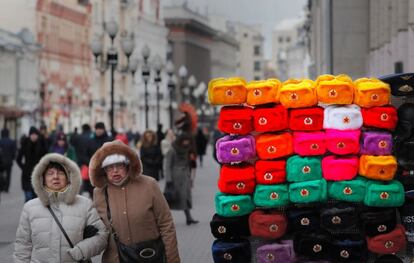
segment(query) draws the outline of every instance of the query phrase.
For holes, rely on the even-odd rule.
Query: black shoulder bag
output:
[[[53,211],[49,205],[47,207],[52,216],[60,229],[65,238],[69,244],[71,248],[74,248],[74,246],[66,232],[61,224]],[[92,262],[89,258],[88,260],[84,260],[78,261],[81,263],[92,263]]]
[[[160,236],[159,238],[147,241],[139,242],[135,244],[129,245],[124,244],[120,241],[118,236],[114,228],[113,229],[111,214],[108,200],[108,196],[107,187],[105,187],[105,199],[107,207],[107,214],[108,220],[110,224],[111,232],[117,247],[118,251],[118,255],[120,263],[166,263],[166,256],[164,244]]]

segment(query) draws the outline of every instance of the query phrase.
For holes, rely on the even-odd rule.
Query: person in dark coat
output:
[[[140,155],[143,167],[143,172],[144,174],[152,177],[158,181],[159,179],[159,173],[162,168],[162,154],[160,146],[157,139],[157,135],[152,130],[148,130],[144,132],[140,145]]]
[[[193,219],[190,210],[192,208],[191,177],[190,157],[192,149],[192,142],[193,138],[188,133],[183,133],[178,135],[171,148],[165,157],[165,176],[167,184],[172,184],[179,194],[175,204],[170,204],[170,208],[176,210],[183,210],[186,217],[186,224],[189,225],[198,223],[198,221]]]
[[[47,149],[41,137],[39,130],[32,126],[29,131],[29,137],[23,139],[21,147],[18,152],[17,156],[16,161],[18,165],[22,171],[22,175],[21,180],[22,186],[25,196],[25,200],[26,202],[37,197],[33,189],[31,181],[31,176],[34,168],[43,156],[47,153]]]
[[[201,168],[202,166],[203,161],[203,157],[206,153],[206,151],[208,142],[208,138],[205,134],[201,128],[198,129],[195,139],[196,141],[197,156],[198,154],[200,165]]]
[[[0,189],[0,191],[3,191],[7,193],[9,192],[10,181],[11,177],[11,173],[13,162],[16,156],[16,149],[17,151],[16,141],[13,140],[9,138],[9,130],[6,128],[1,131],[0,148],[1,153],[2,151],[2,157],[0,165],[1,166],[0,173],[0,179],[3,183],[3,185]]]
[[[77,158],[77,163],[79,167],[82,167],[82,165],[88,165],[90,158],[90,157],[87,152],[88,148],[86,147],[89,143],[92,137],[92,133],[91,128],[89,124],[83,124],[81,130],[82,128],[82,132],[78,136],[74,137],[72,141],[72,145],[75,149]]]

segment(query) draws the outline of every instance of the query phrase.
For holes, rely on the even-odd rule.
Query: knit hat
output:
[[[127,159],[125,155],[117,154],[113,154],[109,155],[103,160],[102,165],[101,167],[104,168],[108,166],[116,163],[120,163],[129,164],[129,160]]]
[[[29,136],[33,134],[35,134],[39,135],[40,133],[38,129],[36,127],[32,126],[31,128],[30,126],[29,132]]]
[[[105,131],[105,124],[103,122],[99,122],[95,124],[95,129],[104,129]]]

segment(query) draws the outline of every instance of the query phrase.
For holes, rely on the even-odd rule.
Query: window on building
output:
[[[403,73],[403,62],[399,61],[397,62],[395,62],[394,65],[394,69],[395,73]]]
[[[287,37],[286,40],[287,43],[289,43],[291,39],[290,37]]]
[[[279,37],[278,40],[279,43],[283,43],[283,37]]]
[[[261,69],[261,65],[260,61],[255,61],[254,64],[254,70],[256,71],[260,71]]]
[[[261,51],[260,53],[260,46],[256,45],[255,47],[254,45],[254,55],[260,55]]]
[[[248,37],[248,33],[244,33],[244,37],[247,38]]]
[[[260,76],[256,76],[255,75],[254,80],[260,80],[261,79]]]

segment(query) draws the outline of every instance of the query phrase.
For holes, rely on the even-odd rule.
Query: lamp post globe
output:
[[[111,20],[105,23],[105,30],[107,34],[108,34],[111,39],[112,43],[118,32],[119,28],[117,21]]]

